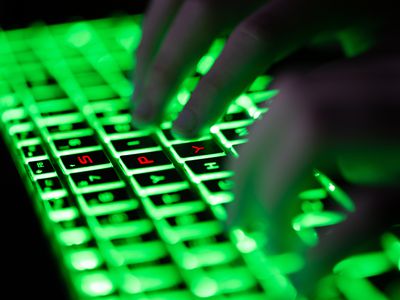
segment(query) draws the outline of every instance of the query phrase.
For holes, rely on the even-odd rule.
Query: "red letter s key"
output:
[[[90,156],[88,155],[84,155],[82,156],[78,156],[77,158],[79,162],[81,165],[85,165],[89,163],[93,163],[93,162]]]

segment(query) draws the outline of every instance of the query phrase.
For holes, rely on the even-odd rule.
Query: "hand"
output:
[[[249,134],[249,142],[240,148],[238,161],[232,161],[230,167],[235,173],[235,201],[228,205],[228,228],[240,227],[252,232],[260,224],[266,227],[268,252],[273,253],[290,251],[303,252],[307,258],[305,268],[296,274],[293,280],[298,290],[305,295],[311,295],[319,279],[332,270],[333,265],[341,259],[358,251],[368,251],[381,244],[380,237],[392,225],[400,223],[400,216],[397,209],[400,193],[400,124],[399,120],[400,108],[400,54],[371,53],[346,61],[340,61],[300,75],[284,75],[276,80],[276,86],[281,92],[277,95],[264,119],[255,123]],[[351,211],[342,223],[327,227],[316,247],[306,247],[299,239],[292,227],[292,221],[300,209],[298,193],[311,185],[314,167],[330,175],[343,177],[343,187],[356,206],[347,205],[347,209]]]
[[[156,125],[162,120],[167,106],[182,81],[193,69],[196,63],[217,36],[223,32],[229,32],[234,28],[224,49],[211,70],[203,77],[174,125],[173,132],[184,137],[193,137],[203,133],[223,114],[232,100],[237,96],[263,71],[283,57],[314,39],[329,32],[337,33],[350,27],[372,32],[381,26],[382,20],[394,19],[389,0],[380,1],[379,7],[375,7],[375,2],[360,0],[347,1],[343,0],[331,0],[327,1],[307,0],[298,1],[282,0],[265,1],[257,0],[154,0],[150,6],[145,19],[142,39],[136,54],[137,64],[134,76],[134,92],[132,104],[135,125],[140,126]]]
[[[398,56],[384,54],[348,60],[299,76],[277,79],[277,87],[281,91],[264,120],[257,123],[251,132],[249,143],[241,149],[239,161],[234,161],[232,167],[235,171],[235,201],[228,208],[229,216],[228,225],[249,228],[258,220],[274,225],[268,233],[270,251],[298,248],[299,243],[290,226],[297,203],[293,202],[294,196],[304,185],[313,167],[334,170],[338,160],[339,170],[348,181],[368,188],[354,188],[350,193],[356,203],[356,210],[330,234],[322,237],[318,247],[309,250],[307,267],[295,280],[300,291],[309,294],[318,278],[328,270],[336,260],[348,254],[360,243],[376,237],[396,219],[393,207],[396,198],[392,190],[398,179],[398,125],[395,121],[399,111]],[[200,135],[219,119],[231,102],[262,72],[297,49],[327,33],[339,36],[349,28],[367,35],[373,40],[376,33],[387,29],[395,19],[392,1],[379,2],[379,7],[373,1],[312,1],[273,0],[267,3],[263,1],[200,1],[159,0],[152,3],[145,20],[143,38],[137,53],[137,65],[134,79],[133,118],[138,126],[156,125],[162,120],[165,109],[185,76],[191,72],[198,60],[218,34],[234,28],[223,51],[212,68],[200,81],[191,98],[174,124],[174,134],[189,138]],[[373,212],[380,215],[373,218],[367,216]]]

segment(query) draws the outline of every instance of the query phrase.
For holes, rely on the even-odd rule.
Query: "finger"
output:
[[[242,22],[231,35],[223,51],[208,74],[202,78],[188,103],[174,124],[175,133],[184,137],[193,137],[199,135],[217,121],[225,111],[231,101],[242,93],[249,84],[272,64],[294,50],[300,47],[317,35],[325,31],[337,30],[360,20],[359,14],[364,12],[365,5],[356,1],[359,6],[358,10],[350,5],[345,1],[327,1],[321,2],[312,0],[308,1],[295,1],[271,1]]]
[[[172,96],[185,76],[193,69],[196,63],[209,47],[218,34],[224,29],[228,27],[243,15],[256,1],[252,1],[246,5],[246,9],[240,8],[239,4],[244,2],[242,0],[230,1],[191,0],[184,3],[174,21],[150,69],[144,85],[143,95],[138,108],[134,116],[134,120],[144,125],[148,123],[157,123],[162,117],[165,108],[168,104]]]
[[[400,163],[396,157],[399,147],[396,120],[400,108],[396,98],[400,93],[399,87],[391,81],[398,76],[397,64],[393,59],[382,63],[374,61],[367,66],[363,66],[361,61],[356,60],[352,64],[321,71],[313,75],[303,75],[301,79],[287,79],[277,85],[281,91],[276,98],[264,119],[251,130],[248,144],[241,148],[239,160],[233,162],[231,167],[235,173],[235,185],[234,192],[236,199],[228,208],[228,228],[237,225],[251,228],[253,210],[257,211],[256,216],[263,212],[265,221],[275,225],[279,230],[271,231],[278,243],[282,243],[281,238],[288,236],[283,230],[289,230],[288,225],[298,204],[294,202],[297,194],[307,182],[313,167],[323,166],[325,170],[333,170],[337,173],[335,156],[346,157],[340,167],[347,179],[364,184],[393,184],[393,178],[398,178],[396,173],[400,168]],[[380,81],[375,77],[382,73],[393,75]],[[379,114],[376,104],[379,100]]]
[[[137,62],[133,79],[135,88],[133,98],[133,104],[135,104],[141,96],[143,87],[143,83],[150,65],[157,52],[168,29],[181,5],[184,0],[153,0],[150,5],[144,19],[142,38],[139,46],[136,52],[136,62]]]
[[[246,146],[242,147],[239,151],[240,156],[238,162],[232,162],[231,167],[234,171],[234,187],[235,201],[228,206],[228,216],[227,227],[232,228],[238,226],[250,231],[266,229],[268,242],[267,249],[273,253],[295,249],[297,240],[291,225],[292,218],[299,209],[300,202],[296,201],[298,192],[311,181],[312,169],[312,160],[314,152],[317,147],[317,139],[314,126],[305,118],[305,114],[301,113],[301,107],[293,105],[289,111],[286,107],[287,103],[273,103],[268,114],[263,121],[250,130],[249,141]],[[281,109],[277,104],[286,106]],[[264,229],[260,224],[265,223]]]

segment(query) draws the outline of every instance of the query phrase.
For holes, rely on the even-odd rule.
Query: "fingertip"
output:
[[[148,102],[144,101],[138,104],[133,108],[132,115],[132,122],[134,126],[140,129],[148,128],[149,127],[155,122],[154,117],[154,113],[153,108],[151,102],[147,101]]]
[[[173,124],[172,131],[173,136],[179,139],[190,139],[198,137],[200,134],[199,127],[199,123],[197,114],[191,109],[189,107],[185,107]]]

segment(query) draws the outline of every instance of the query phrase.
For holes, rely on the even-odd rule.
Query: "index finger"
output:
[[[200,135],[218,120],[226,110],[227,106],[249,86],[256,77],[274,63],[300,47],[317,35],[324,31],[343,28],[355,22],[360,22],[359,14],[368,16],[365,4],[354,1],[351,6],[345,1],[326,1],[322,3],[314,0],[293,1],[287,0],[276,0],[268,3],[241,23],[234,31],[228,40],[224,49],[211,70],[202,78],[188,103],[174,124],[174,132],[178,135],[190,138]]]
[[[142,91],[144,81],[150,65],[156,54],[168,29],[180,7],[183,1],[184,0],[153,0],[150,5],[144,19],[142,38],[139,46],[136,52],[136,60],[137,62],[133,79],[135,88],[133,98],[133,104],[135,104],[140,98]]]

